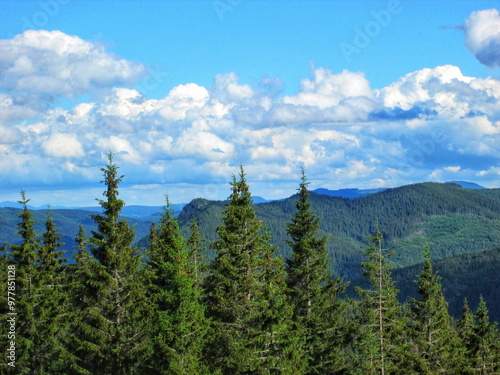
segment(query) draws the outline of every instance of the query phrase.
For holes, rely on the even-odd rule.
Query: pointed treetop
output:
[[[25,212],[28,208],[27,209],[27,205],[30,200],[26,198],[26,193],[22,188],[20,191],[21,196],[21,200],[17,202],[24,206]]]
[[[165,204],[162,209],[163,209],[162,217],[161,222],[168,222],[174,219],[175,215],[168,193],[167,193],[163,196],[165,196]]]
[[[424,249],[422,253],[424,257],[425,260],[431,260],[431,255],[430,246],[427,244],[426,244]]]
[[[304,165],[303,164],[300,168],[301,172],[301,180],[302,184],[304,184],[308,185],[309,183],[307,181],[306,170]]]
[[[242,164],[239,165],[240,168],[239,179],[233,174],[231,183],[232,189],[232,193],[229,199],[233,205],[245,205],[253,203],[249,187],[246,181],[246,175],[244,171],[244,168]]]

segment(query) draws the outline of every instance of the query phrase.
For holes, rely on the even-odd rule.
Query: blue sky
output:
[[[176,1],[99,1],[65,0],[0,1],[0,200],[17,200],[22,187],[35,205],[94,205],[101,193],[100,170],[110,149],[125,176],[121,194],[126,203],[160,205],[167,191],[173,202],[186,202],[198,196],[220,200],[229,196],[228,182],[240,163],[244,164],[253,193],[270,199],[292,195],[298,183],[300,166],[305,165],[312,188],[387,187],[422,181],[468,180],[490,187],[500,187],[500,74],[500,20],[497,1],[263,1],[241,0]]]

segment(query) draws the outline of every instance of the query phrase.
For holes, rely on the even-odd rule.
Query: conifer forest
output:
[[[34,216],[28,207],[29,193],[22,191],[20,202],[25,208],[18,216],[17,234],[22,240],[20,244],[5,244],[2,249],[0,273],[3,289],[0,299],[2,314],[2,358],[0,370],[1,374],[159,375],[308,374],[382,374],[500,374],[500,336],[497,324],[490,316],[488,304],[495,303],[478,294],[475,301],[463,300],[463,313],[457,318],[450,314],[440,275],[433,263],[432,246],[421,242],[419,253],[423,260],[411,279],[414,296],[402,302],[391,271],[392,259],[405,249],[387,249],[386,232],[392,231],[373,221],[357,270],[364,281],[348,294],[349,282],[341,275],[333,275],[326,242],[336,240],[320,229],[321,218],[312,208],[305,169],[298,184],[292,217],[281,230],[286,232],[286,257],[273,243],[270,230],[257,217],[243,166],[229,183],[229,194],[211,242],[205,239],[196,220],[191,221],[188,236],[182,231],[168,197],[159,220],[153,223],[145,246],[137,246],[134,227],[121,215],[125,202],[119,198],[119,190],[123,177],[110,152],[107,165],[102,168],[104,192],[99,202],[102,210],[91,217],[97,228],[89,233],[81,226],[75,238],[74,263],[65,258],[61,240],[62,236],[49,210],[46,216],[43,233],[36,233]]]

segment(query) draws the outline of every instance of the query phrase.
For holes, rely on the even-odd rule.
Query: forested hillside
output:
[[[500,267],[500,248],[488,250],[445,258],[434,261],[434,268],[442,278],[442,282],[444,295],[449,304],[450,313],[458,319],[462,315],[463,302],[466,297],[473,309],[477,308],[480,294],[489,302],[490,315],[495,321],[500,321],[500,277],[499,273]],[[400,291],[401,300],[408,297],[416,297],[415,282],[415,276],[423,265],[419,264],[394,270],[393,275],[396,286]]]
[[[435,261],[430,246],[422,242],[416,266],[394,269],[394,253],[384,239],[412,241],[409,235],[436,240],[452,228],[462,228],[462,237],[472,233],[460,225],[467,223],[475,232],[488,220],[498,222],[498,200],[495,195],[473,195],[458,187],[435,184],[422,184],[389,190],[352,201],[310,194],[304,169],[296,196],[284,201],[254,206],[243,166],[231,182],[228,202],[193,201],[181,214],[184,225],[190,224],[184,236],[168,197],[157,222],[152,223],[142,248],[135,246],[134,228],[122,215],[125,202],[118,198],[121,177],[110,153],[107,165],[102,168],[105,190],[100,212],[90,215],[95,228],[89,233],[84,230],[89,221],[79,223],[73,264],[65,264],[61,230],[49,211],[44,216],[40,233],[35,232],[36,218],[28,207],[29,197],[22,191],[16,227],[20,242],[4,245],[0,257],[0,278],[5,289],[0,298],[0,317],[9,334],[0,336],[0,350],[8,355],[0,365],[1,373],[50,374],[125,374],[134,375],[283,374],[292,375],[327,374],[491,374],[500,372],[500,334],[488,307],[497,310],[498,249],[482,252],[463,249],[464,254]],[[329,264],[327,241],[336,254],[336,271],[350,269],[345,265],[356,258],[348,253],[349,246],[359,246],[357,266],[364,278],[349,286],[344,277],[334,277]],[[448,298],[456,311],[460,296],[463,313],[454,320],[448,310]],[[283,258],[273,243],[273,233],[281,233]],[[492,233],[479,246],[496,240]],[[201,231],[215,238],[207,244]],[[492,284],[485,289],[476,280]],[[213,251],[207,260],[207,245]]]
[[[69,261],[73,262],[73,254],[76,250],[73,248],[77,245],[75,238],[79,230],[79,225],[83,226],[84,230],[88,233],[97,229],[97,226],[91,217],[100,211],[95,211],[76,209],[48,209],[44,210],[31,210],[34,221],[34,232],[40,235],[45,230],[44,223],[49,212],[55,223],[60,230],[62,236],[61,241],[63,244],[61,248],[67,252],[66,256]],[[6,243],[11,244],[20,244],[22,240],[15,230],[19,220],[18,216],[24,209],[18,208],[5,207],[0,209],[0,246]],[[152,218],[148,217],[142,218],[129,218],[130,223],[133,227],[137,238],[142,238],[148,234]],[[157,210],[160,211],[160,206]]]
[[[464,189],[454,184],[422,183],[387,190],[352,200],[344,198],[332,197],[310,193],[310,199],[314,212],[321,218],[320,225],[321,232],[330,235],[327,246],[331,261],[331,269],[335,275],[352,279],[360,276],[360,267],[362,249],[367,237],[373,230],[374,224],[378,223],[383,232],[388,247],[397,252],[393,260],[395,268],[419,263],[421,250],[425,242],[432,246],[432,258],[440,258],[494,248],[500,244],[500,189],[476,190]],[[293,216],[295,195],[287,199],[254,205],[257,216],[270,231],[273,241],[285,257],[289,257],[289,250],[286,244],[287,236],[284,224]],[[226,202],[196,199],[186,206],[179,216],[181,227],[186,230],[190,221],[194,218],[198,221],[201,231],[208,241],[215,240],[215,229],[220,223],[220,214]]]
[[[465,297],[470,303],[471,307],[476,308],[479,302],[479,296],[482,295],[489,303],[490,316],[496,321],[500,321],[500,278],[500,248],[486,250],[433,260],[434,268],[442,278],[443,292],[449,307],[449,313],[457,319],[461,317]],[[393,269],[392,276],[396,287],[399,291],[398,298],[401,303],[408,302],[410,298],[418,297],[415,285],[416,276],[423,265],[423,256],[421,251],[418,256],[421,262],[411,266]],[[351,281],[347,294],[352,297],[357,297],[356,287],[367,287],[368,281],[361,277]]]

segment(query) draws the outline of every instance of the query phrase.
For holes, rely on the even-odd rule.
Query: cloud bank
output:
[[[99,166],[104,165],[106,152],[112,151],[129,184],[139,193],[169,186],[181,196],[176,201],[202,196],[221,199],[227,196],[227,182],[239,163],[243,163],[256,193],[273,199],[294,193],[301,164],[305,166],[313,185],[331,188],[353,187],[387,187],[421,181],[470,180],[497,187],[500,181],[500,82],[493,78],[482,79],[464,76],[458,67],[450,65],[422,69],[408,74],[380,90],[372,89],[363,73],[347,71],[335,72],[327,68],[316,68],[301,83],[300,90],[294,95],[278,96],[280,81],[265,79],[254,85],[244,84],[235,73],[217,74],[210,88],[188,83],[173,88],[163,99],[148,99],[145,93],[124,86],[140,79],[145,73],[142,65],[121,59],[86,41],[58,32],[28,31],[10,40],[0,41],[0,156],[0,174],[3,187],[16,189],[25,184],[47,188],[62,187],[75,188],[100,181]],[[93,91],[107,89],[101,99],[85,100],[69,108],[39,103],[47,98],[93,93]]]
[[[146,74],[145,68],[142,64],[130,62],[117,57],[106,51],[102,47],[83,40],[75,36],[71,36],[58,31],[29,30],[9,40],[0,40],[0,88],[3,92],[0,96],[0,121],[14,121],[35,116],[44,111],[59,97],[73,97],[79,95],[92,93],[102,88],[133,84]]]

